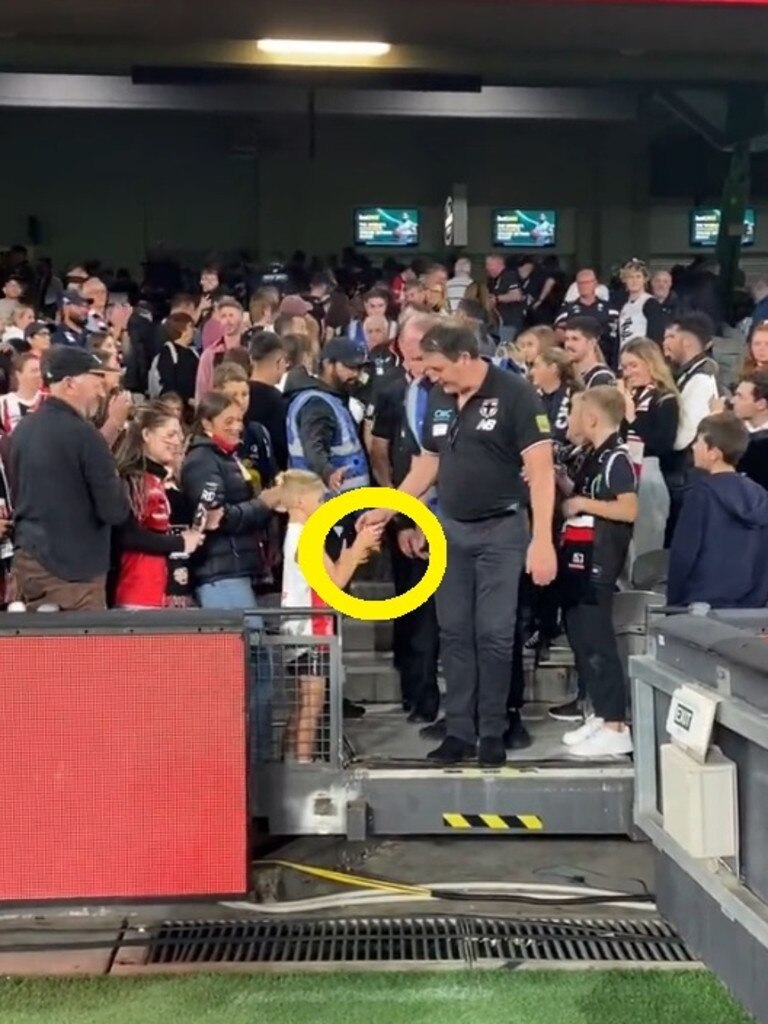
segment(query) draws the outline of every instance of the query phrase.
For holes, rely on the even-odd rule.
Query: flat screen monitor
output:
[[[492,244],[497,247],[514,248],[541,248],[555,246],[557,236],[557,215],[555,210],[542,210],[498,209],[493,211],[492,232]]]
[[[711,248],[716,247],[720,224],[720,210],[716,208],[702,209],[691,210],[690,219],[690,243],[692,247]],[[747,208],[745,212],[742,239],[742,246],[750,246],[754,244],[755,238],[756,217],[754,208]]]
[[[380,247],[397,248],[414,247],[418,245],[420,240],[420,214],[418,209],[405,207],[381,208],[366,207],[355,210],[354,219],[355,245],[367,247]]]

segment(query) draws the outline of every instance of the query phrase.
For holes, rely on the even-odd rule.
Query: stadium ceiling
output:
[[[765,77],[764,41],[768,36],[768,3],[721,0],[693,3],[671,0],[618,3],[613,0],[382,0],[294,0],[289,4],[248,0],[132,0],[124,5],[95,0],[26,0],[20,4],[0,4],[0,71],[131,73],[138,69],[199,69],[275,77],[285,74],[277,60],[256,50],[259,37],[378,40],[393,44],[390,54],[371,62],[384,75],[424,75],[424,89],[444,77],[491,85],[558,84],[606,81],[681,83],[763,81]],[[360,62],[351,73],[363,80],[370,71]]]

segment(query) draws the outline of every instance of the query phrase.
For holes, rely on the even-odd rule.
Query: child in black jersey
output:
[[[633,741],[626,725],[625,680],[612,623],[612,609],[615,586],[625,562],[637,513],[637,480],[632,458],[618,435],[624,412],[624,398],[614,386],[602,386],[585,391],[579,399],[581,427],[589,448],[573,482],[573,493],[563,504],[564,523],[560,553],[560,584],[568,637],[574,653],[577,672],[592,703],[594,714],[581,726],[563,736],[573,756],[592,758],[631,754]]]

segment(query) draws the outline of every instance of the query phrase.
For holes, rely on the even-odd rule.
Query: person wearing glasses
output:
[[[11,436],[9,469],[15,495],[14,518],[15,567],[20,599],[30,611],[50,603],[66,611],[106,609],[106,578],[110,565],[110,541],[112,528],[121,526],[131,514],[128,498],[108,446],[92,422],[104,390],[104,366],[97,356],[82,348],[59,346],[50,352],[44,372],[50,395],[38,411],[23,418]]]
[[[447,570],[436,596],[441,656],[446,682],[446,738],[427,757],[443,765],[478,759],[482,766],[499,766],[506,762],[504,734],[520,722],[518,708],[508,723],[507,704],[512,668],[519,583],[525,569],[536,585],[544,586],[553,581],[558,567],[552,532],[555,491],[552,445],[548,418],[533,386],[520,375],[509,373],[480,358],[476,335],[469,327],[450,319],[428,330],[421,342],[426,375],[433,381],[422,430],[421,453],[414,457],[399,490],[421,498],[436,485],[439,515],[448,543]],[[360,524],[389,521],[394,514],[380,509],[363,514]]]

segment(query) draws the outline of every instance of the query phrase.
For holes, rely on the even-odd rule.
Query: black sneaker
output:
[[[506,754],[504,740],[498,737],[485,737],[480,739],[479,746],[478,761],[480,766],[485,767],[498,767],[503,766],[506,762]]]
[[[434,723],[437,717],[437,709],[422,709],[415,707],[408,716],[407,721],[410,723],[421,724],[419,725]]]
[[[523,722],[519,710],[510,712],[509,724],[504,736],[504,745],[507,750],[521,750],[529,748],[532,744],[532,739],[526,727]]]
[[[343,701],[343,718],[349,720],[359,719],[365,716],[366,712],[365,708],[344,698]]]
[[[439,747],[427,754],[427,759],[443,764],[455,764],[475,759],[476,753],[475,745],[467,743],[455,737],[447,736]]]
[[[524,651],[531,653],[535,652],[538,648],[540,643],[540,631],[536,628],[524,643],[523,646]]]
[[[446,718],[442,718],[424,727],[419,730],[419,735],[423,738],[431,740],[441,740],[445,738],[447,734]]]
[[[582,703],[577,699],[562,705],[550,708],[548,712],[549,716],[556,721],[582,723],[585,718]]]

